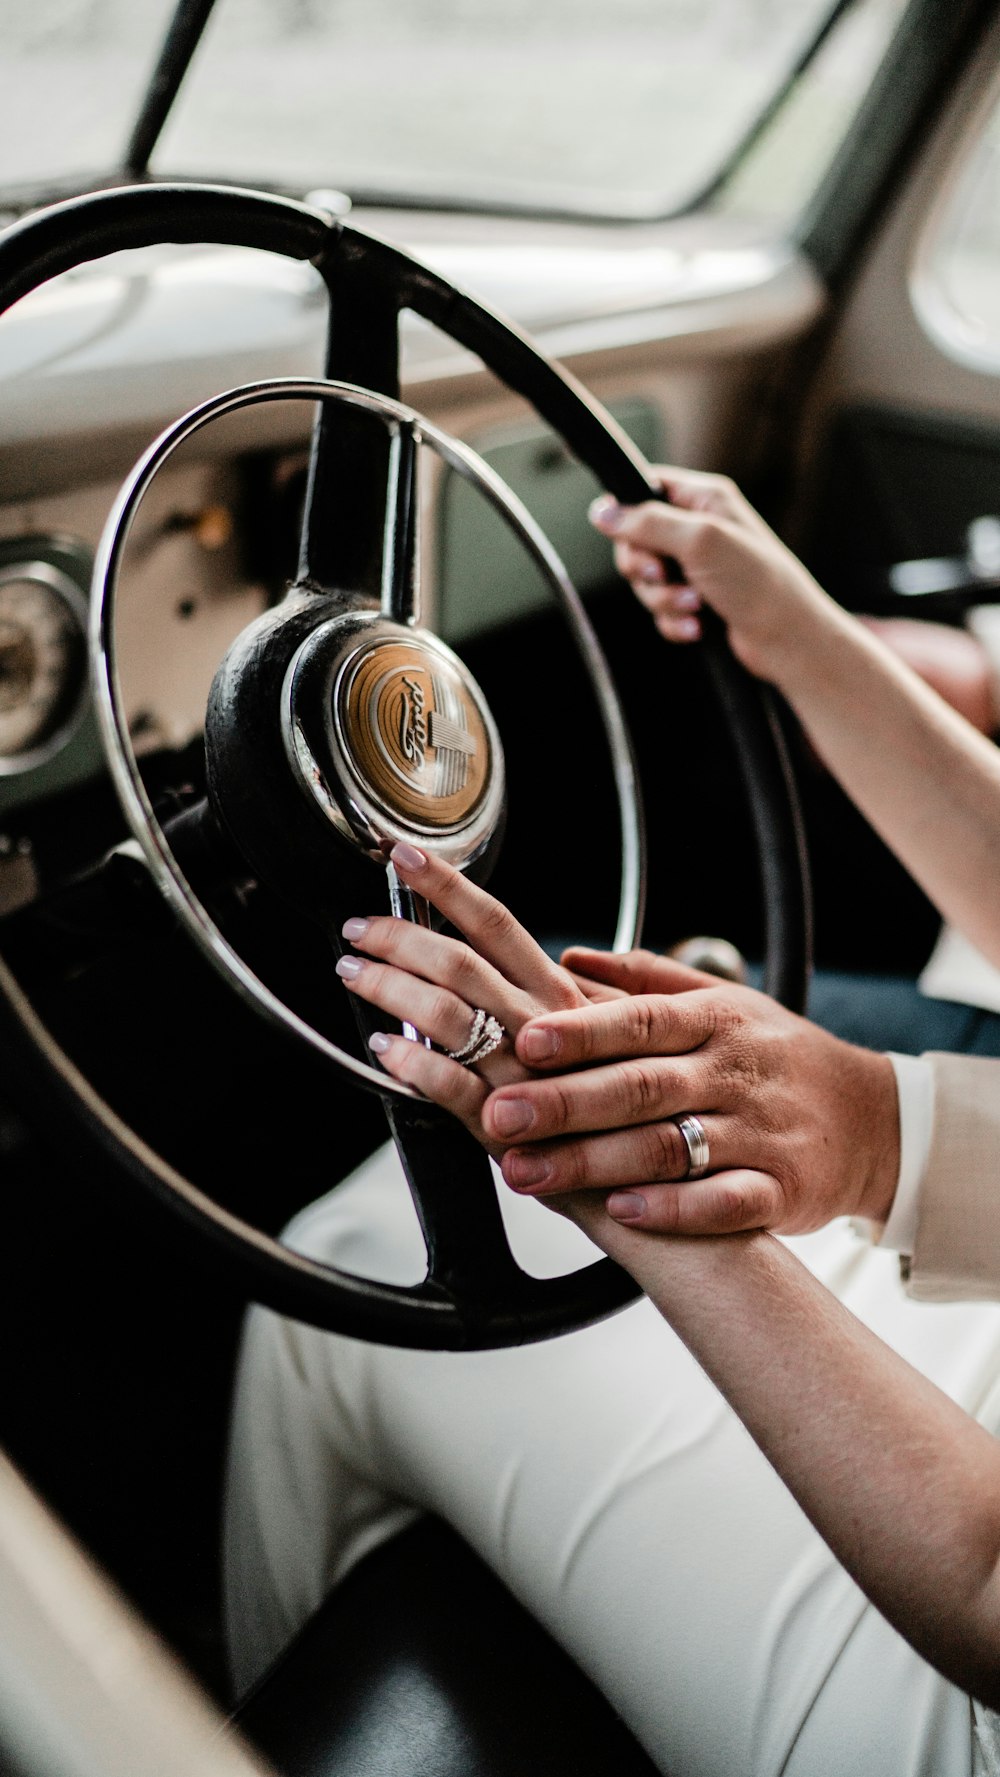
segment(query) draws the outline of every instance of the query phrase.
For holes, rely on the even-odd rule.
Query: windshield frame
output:
[[[579,200],[541,195],[537,198],[447,191],[430,179],[419,189],[398,189],[387,183],[372,185],[347,180],[342,188],[344,212],[352,207],[499,216],[614,226],[653,225],[705,210],[765,133],[844,16],[858,0],[830,0],[813,31],[714,172],[679,202],[609,206],[581,192]],[[0,208],[13,215],[64,197],[131,183],[206,180],[204,168],[194,175],[179,169],[151,171],[151,162],[207,28],[218,7],[218,0],[176,0],[160,43],[134,119],[118,160],[109,166],[87,173],[16,182],[0,194]],[[306,181],[275,180],[273,174],[229,176],[212,172],[211,183],[244,188],[252,186],[300,198]]]

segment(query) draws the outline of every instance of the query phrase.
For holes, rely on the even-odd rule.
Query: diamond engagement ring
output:
[[[707,1136],[701,1120],[695,1114],[686,1114],[673,1119],[686,1147],[688,1160],[687,1168],[680,1182],[698,1179],[706,1174],[710,1167],[710,1151]]]
[[[466,1067],[473,1066],[493,1053],[499,1046],[505,1035],[505,1027],[492,1015],[486,1013],[484,1009],[478,1008],[474,1012],[469,1035],[464,1045],[454,1051],[447,1051],[448,1057]]]

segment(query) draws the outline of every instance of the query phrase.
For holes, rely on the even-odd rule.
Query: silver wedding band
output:
[[[685,1182],[703,1177],[710,1169],[710,1151],[707,1136],[701,1120],[695,1114],[686,1114],[673,1119],[686,1147],[688,1160],[686,1171],[678,1182]]]
[[[499,1047],[505,1036],[505,1028],[497,1018],[478,1007],[474,1012],[469,1035],[465,1043],[459,1049],[446,1052],[449,1058],[466,1067],[472,1066],[488,1057]]]

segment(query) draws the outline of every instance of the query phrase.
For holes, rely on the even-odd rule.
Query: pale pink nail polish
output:
[[[611,495],[602,495],[593,501],[588,509],[588,517],[591,523],[602,530],[613,532],[618,529],[624,518],[624,510]]]
[[[392,849],[390,856],[392,862],[400,868],[408,872],[416,872],[424,868],[427,862],[426,854],[405,842],[398,842]]]
[[[370,927],[371,922],[370,918],[352,917],[345,922],[342,928],[342,935],[351,942],[356,941],[363,937]]]
[[[347,981],[352,981],[356,979],[367,965],[367,959],[353,956],[342,956],[336,964],[336,972],[338,976]]]
[[[379,1032],[374,1032],[369,1039],[369,1047],[376,1055],[381,1055],[387,1052],[391,1043],[391,1039],[387,1034]]]

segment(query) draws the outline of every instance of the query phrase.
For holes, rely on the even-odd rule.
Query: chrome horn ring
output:
[[[581,600],[553,546],[520,501],[477,454],[404,404],[353,385],[322,379],[267,379],[222,393],[202,403],[165,430],[144,453],[122,487],[105,527],[95,561],[90,620],[91,669],[95,704],[111,777],[130,831],[160,891],[204,958],[265,1020],[304,1041],[367,1088],[397,1098],[420,1099],[419,1093],[341,1048],[298,1016],[253,972],[217,926],[181,871],[143,783],[128,729],[117,666],[116,611],[122,560],[139,507],[157,473],[183,444],[211,422],[257,403],[294,399],[340,403],[375,416],[392,429],[409,428],[451,468],[477,487],[515,532],[547,580],[563,610],[594,690],[611,757],[621,832],[622,878],[614,949],[627,950],[635,944],[640,929],[645,896],[646,862],[640,795],[632,748],[609,668]],[[468,863],[481,851],[498,816],[497,795],[487,796],[484,813],[458,847],[443,848],[457,863]],[[322,780],[301,757],[302,779],[332,822],[343,829],[344,815]],[[286,687],[285,723],[290,753],[296,753],[292,673]],[[384,610],[381,621],[392,622],[392,613]],[[371,821],[371,806],[360,812]],[[502,802],[502,774],[497,791]]]

